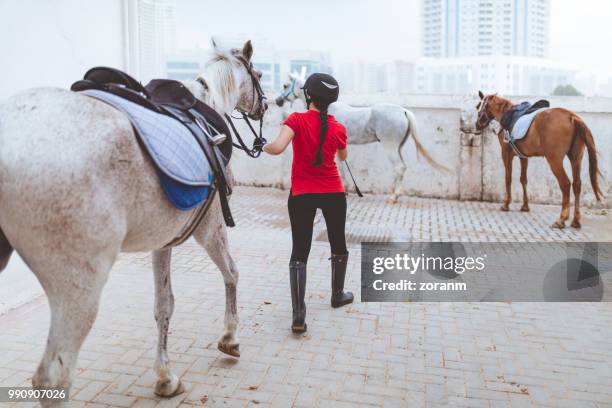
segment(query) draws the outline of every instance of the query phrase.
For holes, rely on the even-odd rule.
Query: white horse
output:
[[[343,102],[336,102],[329,106],[329,113],[347,128],[347,143],[359,145],[377,142],[381,142],[393,166],[394,174],[392,193],[387,202],[396,203],[403,190],[403,179],[407,169],[407,165],[402,154],[402,148],[410,135],[413,139],[418,153],[422,154],[430,165],[439,170],[448,170],[445,166],[436,161],[421,143],[418,134],[417,122],[413,113],[399,105],[387,103],[379,103],[369,107],[353,107]],[[304,81],[304,77],[295,73],[290,73],[288,82],[283,85],[283,91],[275,100],[276,104],[281,108],[286,101],[292,103],[300,98],[305,104],[305,98],[302,88]]]
[[[155,287],[155,317],[159,332],[158,349],[155,367],[158,378],[154,393],[168,398],[184,391],[179,378],[170,370],[167,349],[168,328],[174,305],[170,276],[171,249],[161,249],[176,236],[190,220],[194,211],[182,212],[173,207],[166,198],[151,160],[139,145],[129,120],[122,112],[94,98],[57,88],[33,88],[17,94],[0,106],[0,267],[4,269],[14,248],[36,275],[47,295],[51,311],[51,325],[44,355],[32,381],[36,388],[69,387],[79,351],[96,318],[101,293],[111,268],[120,252],[152,251]],[[253,79],[239,57],[250,63],[253,49],[249,40],[241,50],[221,51],[215,45],[212,57],[198,81],[185,81],[186,85],[194,95],[223,115],[236,109],[258,120],[264,115],[265,104],[256,97],[254,87],[262,73],[256,71]],[[214,200],[203,221],[193,234],[223,274],[226,296],[225,329],[217,348],[238,357],[236,286],[239,273],[229,253],[226,230],[218,199]],[[58,406],[58,402],[42,401],[43,406]]]

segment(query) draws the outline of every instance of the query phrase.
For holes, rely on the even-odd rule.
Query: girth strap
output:
[[[504,141],[509,144],[512,149],[519,158],[524,159],[528,158],[528,157],[522,154],[512,139],[510,132],[506,129],[501,129],[504,133]]]
[[[216,193],[216,189],[213,185],[210,190],[208,198],[204,204],[195,210],[193,217],[187,223],[181,232],[172,240],[161,249],[166,249],[174,247],[180,245],[186,241],[193,233],[200,224],[208,211],[214,199]]]

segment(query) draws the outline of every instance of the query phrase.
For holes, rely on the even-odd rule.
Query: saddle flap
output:
[[[172,106],[178,109],[185,110],[193,108],[196,104],[196,98],[181,82],[173,80],[163,79],[152,79],[145,87],[149,94],[151,101],[157,104]]]
[[[233,150],[233,142],[232,135],[226,121],[223,118],[218,112],[208,105],[199,100],[196,100],[195,109],[201,115],[218,131],[222,134],[226,135],[225,141],[218,145],[219,149],[223,156],[224,165],[228,163],[231,157]]]

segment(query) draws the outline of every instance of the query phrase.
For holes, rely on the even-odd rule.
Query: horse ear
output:
[[[481,99],[485,98],[484,97],[484,93],[483,95],[482,90],[481,92],[479,89],[478,94],[480,98]]]
[[[213,49],[216,50],[218,49],[218,47],[216,39],[213,36],[211,39],[211,44]]]
[[[253,49],[252,44],[250,40],[248,40],[244,45],[242,50],[242,54],[248,62],[249,61],[250,61],[252,57],[253,53]]]

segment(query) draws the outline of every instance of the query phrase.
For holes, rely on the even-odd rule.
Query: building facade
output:
[[[494,56],[450,58],[426,58],[419,61],[416,71],[416,93],[446,94],[457,94],[461,95],[474,94],[481,90],[486,93],[493,93],[498,92],[505,95],[551,95],[557,86],[575,83],[577,71],[568,67],[564,67],[547,59],[498,55]]]
[[[165,66],[166,57],[176,52],[176,0],[127,0],[125,4],[124,14],[127,42],[126,51],[129,62],[129,70],[144,83],[154,78],[164,77],[166,71]]]
[[[253,64],[262,74],[260,81],[263,90],[267,92],[277,92],[281,90],[283,85],[288,79],[288,74],[294,72],[299,74],[303,73],[307,76],[314,72],[332,73],[330,53],[310,50],[286,50],[280,51],[273,47],[265,37],[259,36],[237,35],[233,36],[215,36],[215,41],[219,47],[223,49],[242,48],[247,41],[251,39],[254,49]],[[204,66],[210,55],[210,49],[195,49],[191,50],[182,50],[166,57],[165,66],[165,74],[168,78],[181,80],[194,78],[203,71]]]
[[[422,37],[423,55],[427,57],[461,57],[465,56],[506,55],[533,57],[547,57],[549,46],[550,0],[423,0],[422,5],[423,27]]]

